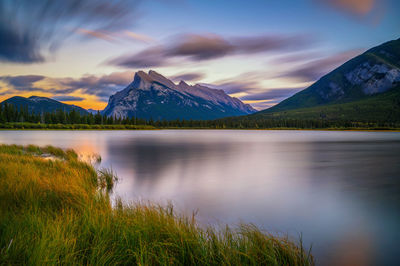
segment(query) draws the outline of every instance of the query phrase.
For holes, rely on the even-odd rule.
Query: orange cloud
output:
[[[117,40],[115,38],[111,36],[111,34],[105,32],[99,31],[94,31],[82,28],[79,28],[75,31],[80,34],[97,38],[108,41],[113,42]]]
[[[35,75],[0,76],[0,102],[14,96],[21,96],[25,97],[36,96],[50,97],[68,104],[73,104],[85,108],[90,108],[98,110],[102,110],[107,105],[108,97],[118,91],[124,88],[132,81],[134,72],[126,71],[124,72],[115,72],[98,76],[92,75],[86,75],[79,78],[60,78]]]
[[[322,3],[327,4],[333,7],[349,13],[354,14],[360,16],[364,16],[370,13],[373,9],[376,3],[376,0],[317,0],[317,1]]]
[[[133,40],[138,41],[146,43],[150,43],[154,42],[154,39],[146,35],[137,33],[130,31],[122,31],[111,33],[113,32],[102,31],[98,31],[90,30],[83,28],[79,28],[75,30],[76,33],[87,36],[88,37],[93,37],[99,39],[105,40],[111,42],[115,42],[121,40]]]
[[[135,40],[141,41],[147,43],[155,42],[154,41],[154,39],[146,35],[140,34],[134,32],[128,31],[124,31],[124,33],[126,36]]]

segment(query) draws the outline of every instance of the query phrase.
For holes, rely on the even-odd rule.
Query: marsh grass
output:
[[[284,237],[273,236],[252,225],[243,224],[235,228],[228,227],[218,230],[212,227],[202,227],[197,224],[195,218],[178,215],[171,205],[165,207],[148,203],[135,203],[127,204],[118,199],[112,208],[108,192],[115,181],[115,172],[104,170],[98,172],[90,165],[79,160],[76,153],[48,146],[46,147],[6,145],[0,145],[0,265],[17,264],[42,265],[64,264],[107,265],[121,264],[126,265],[305,265],[313,265],[313,258],[309,251],[305,251],[301,242],[295,243]],[[58,160],[46,160],[41,157],[43,153],[53,154]]]
[[[112,168],[103,168],[99,170],[98,171],[98,185],[101,190],[105,190],[107,192],[111,192],[114,186],[114,185],[118,180],[118,179]]]

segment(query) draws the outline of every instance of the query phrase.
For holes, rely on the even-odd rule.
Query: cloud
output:
[[[356,49],[338,53],[331,56],[305,63],[292,70],[285,73],[279,76],[280,77],[296,78],[305,81],[315,81],[342,64],[354,57],[360,54],[363,50],[359,49]]]
[[[169,48],[165,49],[165,56],[169,57],[180,56],[185,56],[189,57],[193,60],[203,60],[212,59],[224,56],[232,52],[236,48],[226,40],[219,36],[211,34],[205,35],[188,34],[179,37],[178,42],[174,44]]]
[[[104,40],[111,42],[115,42],[116,40],[112,35],[106,32],[99,31],[95,31],[89,30],[82,28],[78,28],[77,30],[76,28],[76,32],[83,35],[92,37]]]
[[[259,101],[246,101],[246,103],[251,104],[251,106],[257,110],[264,110],[273,106],[279,103],[281,101],[279,100],[261,100]]]
[[[2,18],[0,17],[0,61],[8,61],[21,63],[40,62],[44,61],[44,57],[40,54],[38,44],[34,35],[30,32],[19,32],[15,29],[9,27],[9,22],[4,17]],[[0,16],[5,15],[3,15],[0,8]]]
[[[63,102],[74,101],[81,101],[85,100],[84,98],[76,96],[62,95],[56,95],[58,96],[53,96],[52,99],[59,101],[65,101]]]
[[[18,76],[6,76],[0,77],[0,81],[1,80],[13,86],[14,87],[21,88],[30,87],[34,84],[33,83],[44,79],[45,77],[46,76],[36,75],[20,75]]]
[[[91,75],[87,75],[80,78],[56,78],[41,76],[30,75],[22,76],[6,76],[0,77],[0,80],[6,83],[7,91],[2,94],[7,94],[29,92],[43,92],[57,95],[54,97],[61,97],[61,95],[74,93],[87,94],[97,96],[104,101],[108,101],[108,97],[111,95],[127,86],[133,79],[134,72],[126,71],[124,72],[116,72],[109,74],[99,76]],[[40,82],[44,80],[44,84]]]
[[[261,35],[263,36],[241,37],[233,38],[231,42],[234,46],[237,53],[249,54],[256,53],[275,51],[297,50],[305,48],[312,44],[315,40],[309,36],[305,35],[282,36],[276,35]]]
[[[249,94],[240,98],[241,100],[250,101],[248,100],[254,101],[263,100],[280,99],[289,97],[305,88],[276,88],[274,89],[269,89],[265,91],[257,93]]]
[[[218,83],[214,84],[202,83],[200,84],[215,89],[221,89],[225,91],[225,93],[229,94],[233,94],[242,92],[246,92],[256,90],[258,85],[250,82],[232,81],[227,81],[229,82]]]
[[[313,58],[318,58],[322,56],[321,52],[317,52],[313,51],[309,52],[303,52],[303,51],[298,53],[296,52],[287,54],[279,55],[271,60],[270,62],[274,64],[285,64],[290,63],[290,64],[307,61]]]
[[[142,34],[137,33],[130,31],[125,30],[112,32],[104,30],[91,30],[83,28],[76,28],[75,32],[87,38],[92,38],[104,40],[110,42],[114,42],[112,43],[123,41],[121,40],[126,40],[132,41],[132,40],[146,43],[150,43],[155,42],[155,40],[149,36]]]
[[[153,47],[144,50],[136,54],[132,55],[123,55],[109,60],[104,64],[110,65],[114,65],[127,68],[141,68],[158,67],[163,66],[167,64],[167,58],[165,57],[163,49],[160,47]]]
[[[171,80],[175,81],[173,82],[178,82],[182,80],[187,82],[191,82],[200,80],[204,78],[205,77],[204,73],[196,73],[192,72],[194,73],[186,73],[178,74],[174,76],[171,77]]]
[[[336,9],[355,15],[360,16],[364,16],[370,13],[373,9],[376,3],[376,0],[315,0],[317,1],[324,4],[328,5]]]
[[[128,37],[137,41],[145,42],[146,43],[150,43],[154,42],[154,39],[149,36],[142,34],[136,33],[131,31],[127,31],[127,30],[122,33],[127,37]]]
[[[215,59],[227,56],[238,55],[250,55],[260,53],[286,51],[303,49],[312,45],[315,41],[314,39],[304,35],[283,36],[273,35],[247,36],[228,38],[213,34],[186,34],[175,36],[169,43],[148,48],[138,53],[125,55],[120,56],[107,61],[106,64],[130,68],[143,68],[164,66],[170,63],[172,59],[178,58],[182,58],[195,62]]]
[[[111,31],[124,29],[132,24],[132,15],[136,9],[136,0],[117,0],[113,1],[103,0],[90,0],[70,1],[60,0],[44,1],[22,0],[0,1],[0,61],[19,63],[24,63],[43,62],[46,54],[54,52],[67,38],[83,25],[85,25],[86,33],[98,37],[106,37],[98,35],[98,32],[105,31]]]
[[[97,96],[103,100],[107,101],[109,96],[122,89],[128,85],[133,79],[134,72],[127,71],[125,72],[116,72],[106,75],[99,76],[91,75],[87,75],[77,79],[67,78],[55,79],[55,81],[62,85],[62,86],[68,90],[77,91],[79,90],[81,93],[93,95]]]

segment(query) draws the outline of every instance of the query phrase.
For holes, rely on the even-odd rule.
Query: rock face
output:
[[[273,112],[318,106],[327,104],[346,103],[372,97],[398,87],[400,84],[400,39],[387,42],[379,46],[375,47],[352,59],[326,75],[306,89],[281,102],[277,105],[261,112],[269,113]]]
[[[347,81],[353,85],[357,85],[361,86],[363,92],[367,95],[375,94],[384,92],[392,88],[395,84],[400,82],[400,71],[398,68],[394,68],[384,63],[372,65],[368,62],[366,62],[363,64],[358,66],[357,68],[350,72],[345,74]]]
[[[213,119],[231,116],[244,115],[257,111],[249,105],[243,103],[238,99],[229,96],[222,90],[211,89],[207,87],[199,85],[191,86],[182,81],[177,85],[168,79],[154,71],[147,73],[140,71],[135,74],[133,82],[123,90],[111,96],[107,106],[102,113],[108,116],[123,117],[136,117],[148,119],[160,120],[164,119],[168,120],[179,119]]]
[[[67,112],[74,110],[82,114],[89,114],[86,110],[78,106],[65,104],[55,100],[46,97],[32,96],[28,98],[23,97],[19,96],[14,96],[2,102],[1,104],[5,103],[14,105],[18,108],[23,108],[28,107],[28,111],[38,114],[42,113],[53,112],[60,110]]]

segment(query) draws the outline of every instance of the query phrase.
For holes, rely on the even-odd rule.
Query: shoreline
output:
[[[197,128],[193,127],[182,128],[178,127],[176,128],[172,127],[168,128],[159,128],[153,127],[155,128],[0,128],[0,132],[3,131],[120,131],[142,131],[165,130],[218,130],[225,131],[229,130],[236,131],[280,131],[278,130],[287,131],[343,131],[366,132],[400,132],[400,128],[388,129],[361,128],[315,128],[311,129],[305,128]]]

